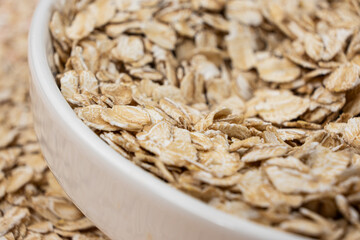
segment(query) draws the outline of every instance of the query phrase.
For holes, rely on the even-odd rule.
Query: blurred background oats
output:
[[[0,239],[7,239],[47,240],[66,239],[107,239],[104,235],[92,225],[71,202],[61,188],[47,167],[42,155],[34,132],[29,100],[28,86],[29,76],[27,61],[27,35],[31,19],[37,0],[16,1],[12,0],[0,0],[0,7],[0,139]]]

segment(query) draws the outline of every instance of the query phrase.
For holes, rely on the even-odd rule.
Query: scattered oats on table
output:
[[[54,51],[54,60],[57,70],[56,76],[61,92],[79,117],[97,134],[120,154],[175,187],[223,211],[286,231],[318,239],[357,239],[360,235],[360,47],[360,2],[356,0],[329,1],[323,0],[185,0],[181,1],[161,0],[146,1],[114,0],[72,1],[58,7],[50,22]]]
[[[27,32],[29,28],[29,22],[37,1],[33,0],[23,1],[19,8],[19,1],[9,0],[0,0],[0,29],[2,33],[0,37],[0,173],[0,240],[57,240],[108,239],[105,235],[95,228],[71,202],[47,167],[40,150],[34,130],[29,102],[28,85],[29,74],[27,64]],[[87,90],[92,86],[86,83]],[[87,74],[81,74],[86,78]],[[95,77],[93,81],[97,84]]]

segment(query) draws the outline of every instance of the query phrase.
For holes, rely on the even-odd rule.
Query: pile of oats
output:
[[[75,240],[98,239],[108,239],[92,225],[71,202],[58,184],[54,177],[48,169],[41,153],[33,128],[32,118],[29,106],[28,83],[29,76],[26,57],[27,47],[27,33],[32,12],[37,0],[25,0],[19,8],[19,1],[9,0],[0,0],[0,7],[0,56],[0,193],[0,240],[7,240],[23,239],[28,240],[52,240],[71,239]]]
[[[59,7],[53,14],[50,25],[55,53],[54,58],[58,73],[56,78],[63,95],[83,122],[121,155],[173,186],[223,211],[282,230],[320,239],[360,239],[360,116],[360,3],[356,0],[331,1],[321,0],[150,0],[72,0]]]

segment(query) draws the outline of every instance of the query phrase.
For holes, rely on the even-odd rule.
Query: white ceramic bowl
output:
[[[68,195],[87,217],[112,239],[137,240],[178,240],[187,239],[191,240],[242,239],[250,240],[261,239],[301,239],[301,238],[250,222],[221,212],[171,187],[135,165],[115,152],[84,124],[78,118],[62,96],[55,82],[51,69],[52,63],[51,56],[52,50],[48,28],[49,21],[55,0],[41,0],[33,18],[29,38],[29,63],[32,75],[31,90],[32,109],[34,114],[36,132],[40,142],[41,148],[50,168]]]

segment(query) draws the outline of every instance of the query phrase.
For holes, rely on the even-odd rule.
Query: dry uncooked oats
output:
[[[136,164],[175,187],[223,211],[289,232],[319,239],[359,239],[360,163],[360,47],[360,2],[355,0],[328,1],[324,0],[267,0],[236,0],[132,1],[110,0],[82,1],[72,0],[65,6],[55,11],[50,24],[55,52],[54,58],[58,72],[56,76],[62,93],[81,119],[115,150]],[[32,172],[15,168],[13,175],[22,170],[28,174],[11,184],[11,190],[23,185]],[[16,130],[11,130],[1,144],[7,144],[17,138]],[[31,227],[38,232],[51,228],[45,222]],[[53,226],[64,232],[72,230],[67,224]]]
[[[29,27],[29,22],[37,1],[33,0],[23,1],[20,7],[18,1],[6,0],[0,0],[0,30],[4,33],[0,37],[0,178],[0,240],[21,239],[32,240],[108,239],[105,235],[95,228],[72,203],[55,179],[48,168],[40,150],[34,130],[29,102],[28,85],[29,77],[27,63],[27,31]],[[91,71],[85,71],[79,75],[75,71],[68,74],[68,78],[63,80],[63,87],[62,91],[67,97],[72,98],[85,92],[96,92],[98,87],[97,80]],[[60,47],[65,48],[69,42],[62,27],[62,17],[58,15],[53,25],[60,28],[57,36],[67,43]],[[103,121],[110,130],[117,130],[117,128]],[[91,119],[95,125],[100,126],[98,119]],[[81,86],[78,90],[78,83]]]

